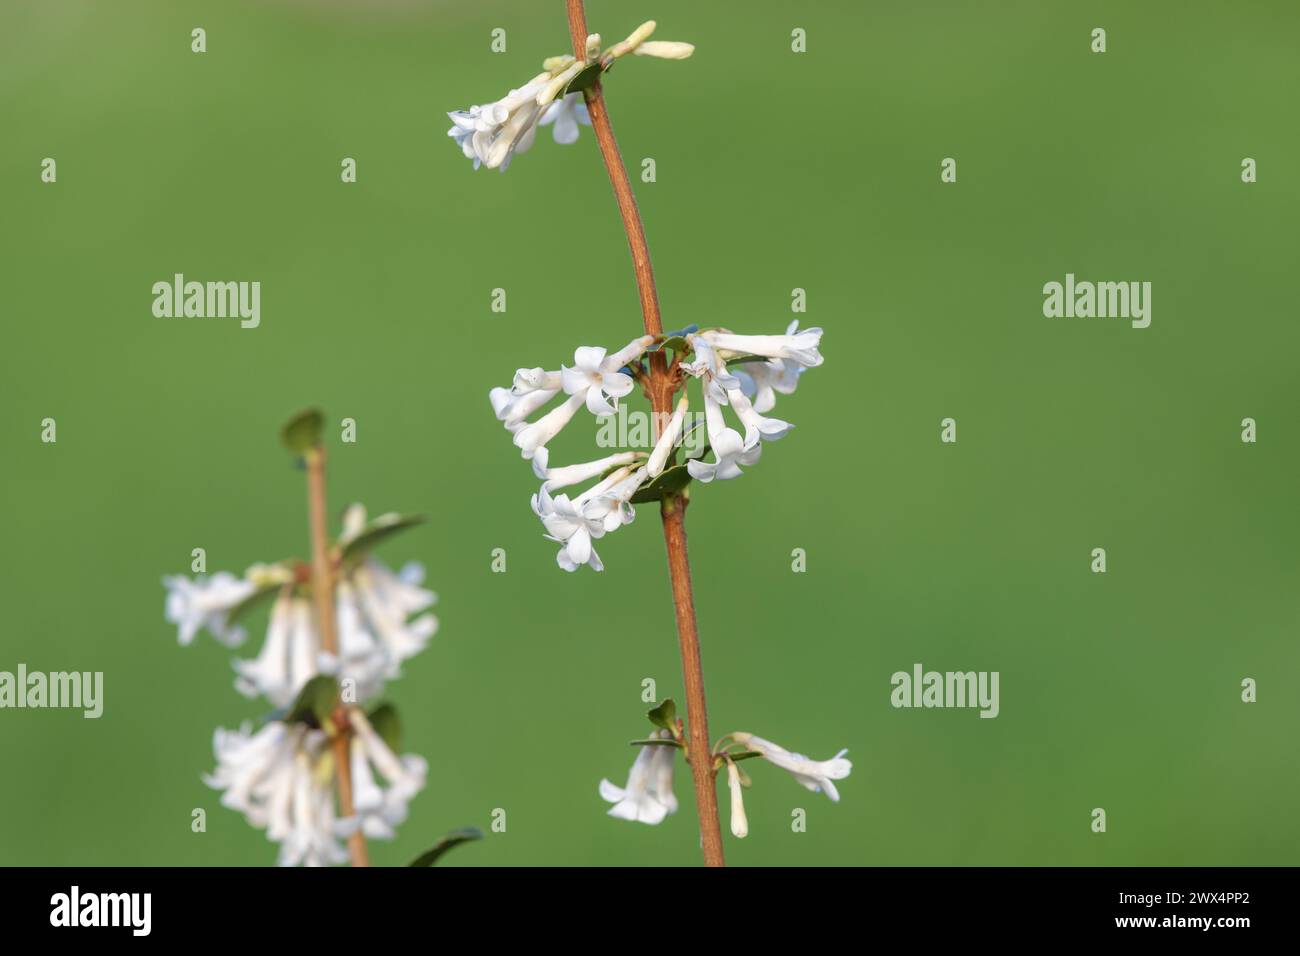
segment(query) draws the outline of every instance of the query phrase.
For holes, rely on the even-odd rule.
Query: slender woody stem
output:
[[[306,459],[308,480],[309,516],[312,550],[312,589],[320,630],[322,651],[337,657],[338,649],[334,595],[334,572],[328,545],[325,470],[325,452],[321,446],[307,452]],[[341,816],[346,818],[354,815],[350,761],[350,734],[347,729],[346,713],[340,702],[335,709],[336,733],[332,741]],[[349,852],[353,866],[369,866],[368,850],[364,837],[359,828],[348,838]]]
[[[689,753],[701,834],[701,844],[706,866],[724,866],[724,861],[712,757],[708,734],[706,701],[684,526],[685,496],[679,494],[663,500],[661,513],[673,594],[686,697]],[[659,303],[645,233],[631,186],[614,134],[599,80],[585,91],[586,104],[628,238],[647,335],[663,334]],[[662,348],[650,355],[650,398],[656,421],[666,421],[671,412],[674,387]],[[583,0],[566,0],[574,57],[584,58],[588,33]]]

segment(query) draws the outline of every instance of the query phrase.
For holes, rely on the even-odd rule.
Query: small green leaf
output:
[[[484,834],[478,827],[466,827],[449,833],[435,844],[428,850],[409,863],[408,867],[428,867],[434,865],[442,855],[452,848],[464,843],[482,839]]]
[[[285,722],[300,722],[319,727],[324,725],[332,712],[338,697],[339,689],[334,676],[320,674],[310,679],[302,688],[285,718]]]
[[[682,490],[690,483],[692,479],[685,464],[679,464],[665,470],[655,479],[638,489],[629,501],[634,504],[654,502],[674,494]]]
[[[367,715],[368,720],[374,730],[389,748],[395,753],[400,751],[402,731],[401,721],[397,709],[391,703],[383,702],[370,711]]]
[[[756,751],[746,751],[738,754],[731,754],[730,758],[733,762],[737,762],[756,757],[761,757],[763,753]]]
[[[294,415],[283,427],[281,433],[282,440],[288,450],[298,455],[304,455],[310,450],[320,445],[324,426],[324,414],[319,408],[308,408]]]
[[[575,76],[564,89],[561,96],[585,90],[593,86],[600,77],[603,69],[598,62],[590,65]]]
[[[270,583],[256,590],[232,607],[226,616],[226,623],[232,625],[246,614],[280,591],[282,585],[278,583]]]
[[[425,522],[427,518],[422,515],[409,515],[387,514],[379,517],[370,523],[356,535],[342,542],[342,558],[344,562],[354,563],[362,559],[378,545],[393,535]]]
[[[648,712],[647,716],[651,723],[675,734],[676,728],[675,724],[676,712],[675,702],[670,698],[666,698],[659,705]]]
[[[669,746],[683,748],[685,747],[681,742],[671,738],[653,738],[630,741],[628,745],[637,746]]]

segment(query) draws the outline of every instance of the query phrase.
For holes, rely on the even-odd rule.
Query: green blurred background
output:
[[[697,488],[688,518],[713,732],[748,729],[819,758],[847,746],[855,768],[837,805],[754,763],[748,840],[725,839],[734,864],[1296,864],[1298,611],[1296,230],[1300,11],[1293,4],[592,2],[589,25],[612,41],[654,16],[660,38],[695,42],[689,62],[625,61],[606,82],[613,121],[630,168],[653,156],[659,181],[637,185],[669,328],[693,322],[771,333],[789,322],[791,289],[807,289],[805,324],[824,326],[826,360],[776,412],[799,426],[741,480]],[[4,266],[0,491],[5,505],[1,669],[105,671],[106,714],[93,722],[72,711],[0,711],[0,864],[265,864],[275,849],[203,785],[213,730],[263,712],[233,691],[229,652],[205,636],[184,650],[163,618],[162,574],[188,572],[191,548],[205,547],[211,572],[308,552],[303,479],[276,442],[280,422],[309,402],[359,423],[356,445],[331,444],[330,506],[428,512],[432,522],[383,549],[387,562],[422,561],[440,598],[441,633],[387,693],[405,715],[407,748],[430,758],[432,779],[394,843],[373,844],[376,863],[402,864],[445,831],[507,811],[508,829],[447,858],[459,865],[696,864],[698,837],[686,774],[677,776],[682,811],[656,829],[609,819],[595,789],[602,775],[622,783],[644,723],[641,680],[682,699],[661,532],[652,507],[600,547],[607,571],[564,575],[527,504],[536,482],[491,414],[486,393],[523,365],[557,366],[580,344],[623,345],[641,325],[626,243],[590,129],[570,148],[542,137],[505,175],[474,171],[445,136],[445,111],[498,97],[569,47],[562,2],[58,2],[6,3],[0,11],[0,252]],[[1001,715],[891,709],[889,676],[913,665],[1001,672]],[[1069,272],[1083,279],[1152,281],[1153,324],[1043,318],[1041,286]],[[151,285],[178,272],[197,280],[261,280],[263,323],[153,318]],[[553,448],[561,463],[589,448],[595,428],[584,417]],[[1109,573],[1089,573],[1091,548],[1108,548]],[[940,444],[939,421],[957,418],[959,443]],[[1259,703],[1239,701],[1242,677],[1259,681]],[[958,183],[940,184],[939,162],[958,159]],[[339,182],[342,157],[358,160],[358,183]],[[1259,161],[1259,183],[1239,181],[1244,156]],[[1090,832],[1091,808],[1107,809],[1109,833]],[[1108,53],[1088,51],[1094,26],[1108,30]],[[1259,421],[1258,444],[1239,441],[1245,416]],[[38,440],[45,416],[57,418],[57,445]],[[57,185],[38,179],[45,156],[58,160]],[[508,53],[488,51],[494,27],[507,29]],[[208,53],[189,51],[193,27],[207,29]],[[508,573],[491,573],[491,549],[507,549]],[[190,832],[193,807],[208,809],[207,833]],[[508,290],[508,313],[488,309],[494,287]],[[791,832],[792,808],[808,809],[807,833]],[[807,549],[808,573],[791,573],[794,547]],[[807,30],[808,52],[790,52],[793,28]]]

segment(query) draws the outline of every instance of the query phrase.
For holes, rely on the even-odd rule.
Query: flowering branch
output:
[[[707,866],[725,866],[713,768],[704,755],[709,752],[706,702],[699,639],[692,592],[684,519],[687,497],[680,492],[661,501],[661,515],[672,588],[691,740],[689,752],[696,756],[691,763],[704,860]],[[659,303],[647,241],[632,187],[616,141],[599,78],[583,92],[588,112],[613,189],[630,246],[646,334],[660,337],[663,332]],[[674,389],[664,351],[661,347],[649,356],[650,378],[647,390],[657,428],[671,411]],[[581,58],[585,54],[588,38],[583,0],[566,0],[574,57]]]
[[[337,657],[339,650],[335,613],[334,563],[329,552],[327,521],[325,471],[325,451],[322,445],[317,444],[307,450],[304,456],[307,471],[310,529],[312,548],[312,593],[317,612],[321,649],[324,653]],[[331,742],[333,751],[340,815],[346,819],[354,816],[350,751],[351,734],[347,711],[340,699],[335,705],[333,718],[337,731]],[[354,867],[369,867],[369,855],[364,834],[359,827],[348,836],[349,856]]]

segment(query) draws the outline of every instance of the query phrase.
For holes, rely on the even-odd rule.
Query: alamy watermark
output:
[[[671,412],[657,413],[641,410],[629,410],[626,405],[620,404],[615,413],[598,419],[596,445],[601,448],[636,450],[649,449],[654,446],[655,438],[668,424],[672,416]],[[687,412],[684,418],[681,445],[687,457],[697,457],[707,445],[707,430],[705,426],[705,415],[701,412]]]
[[[177,272],[171,281],[161,280],[152,285],[154,300],[152,308],[153,316],[161,318],[240,318],[240,327],[248,329],[257,328],[260,323],[260,281],[186,281],[183,274]]]
[[[893,674],[890,681],[894,688],[891,694],[891,705],[896,708],[978,708],[980,718],[996,718],[999,713],[999,672],[950,672],[924,671],[921,663],[915,663],[911,673],[900,671]]]
[[[1043,286],[1043,315],[1050,318],[1129,318],[1133,328],[1146,328],[1150,326],[1152,317],[1151,305],[1152,285],[1151,281],[1113,282],[1076,281],[1073,273],[1067,273],[1064,284],[1052,280]]]
[[[0,708],[56,708],[83,709],[83,718],[98,719],[104,713],[103,672],[28,672],[25,664],[19,663],[16,672],[0,671]]]

